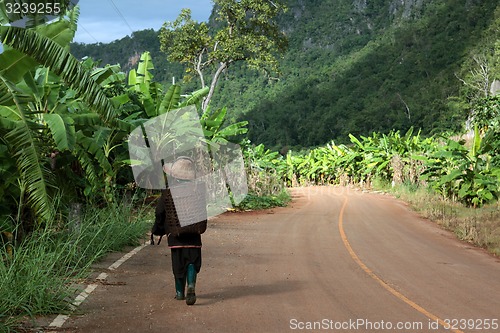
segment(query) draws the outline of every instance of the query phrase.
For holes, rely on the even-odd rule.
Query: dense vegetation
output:
[[[494,42],[498,39],[498,7],[497,1],[465,2],[452,0],[439,2],[421,1],[401,1],[407,8],[399,8],[395,1],[290,1],[290,11],[282,21],[290,36],[290,49],[282,63],[283,74],[280,81],[271,84],[255,76],[248,80],[245,71],[230,73],[221,86],[220,102],[243,113],[251,125],[249,132],[250,139],[277,148],[289,146],[311,146],[323,144],[332,139],[348,143],[348,134],[367,135],[374,131],[386,133],[392,129],[406,131],[411,127],[422,129],[423,134],[438,133],[444,130],[460,130],[468,115],[468,110],[450,105],[451,98],[459,96],[462,83],[455,75],[462,76],[461,65],[475,52],[493,55]]]
[[[281,74],[277,80],[265,76],[242,65],[233,67],[227,71],[214,98],[215,106],[228,106],[231,119],[249,120],[249,138],[253,141],[280,150],[289,147],[307,147],[324,144],[332,139],[345,143],[349,142],[349,134],[368,135],[374,131],[387,133],[391,130],[407,131],[410,127],[422,130],[423,135],[450,130],[461,131],[470,112],[467,102],[467,88],[462,81],[474,66],[479,66],[474,60],[482,57],[491,60],[499,55],[495,51],[495,43],[498,39],[500,10],[496,1],[468,1],[448,0],[437,3],[429,1],[313,1],[287,0],[288,11],[280,17],[279,22],[289,39],[289,47],[280,64]],[[121,42],[117,41],[107,49],[105,45],[98,46],[103,50],[94,54],[95,45],[72,46],[79,56],[91,55],[98,59],[108,57]],[[139,43],[137,39],[124,38],[123,44]],[[127,58],[115,58],[113,63],[119,62],[125,66]],[[192,90],[197,82],[192,81],[187,87]]]
[[[250,194],[241,205],[241,209],[264,208],[287,203],[286,185],[342,185],[366,188],[404,188],[430,196],[475,212],[482,208],[491,211],[491,225],[477,219],[457,226],[459,236],[499,253],[498,212],[500,189],[500,95],[489,92],[491,84],[500,78],[500,8],[493,1],[461,3],[449,0],[436,4],[426,1],[375,1],[288,1],[289,11],[278,20],[289,36],[290,49],[282,61],[282,76],[278,82],[236,66],[226,73],[209,108],[200,107],[209,89],[197,89],[195,80],[183,85],[170,84],[170,76],[181,77],[184,67],[164,61],[156,31],[146,30],[108,45],[69,45],[75,34],[78,10],[73,8],[58,20],[24,29],[7,26],[0,10],[0,35],[5,49],[0,58],[0,190],[0,329],[10,330],[20,318],[68,310],[69,286],[99,257],[124,245],[137,244],[147,228],[148,202],[154,198],[153,192],[137,189],[131,172],[127,138],[131,131],[152,118],[190,104],[197,107],[207,143],[215,149],[232,140],[241,144]],[[468,116],[473,135],[462,140],[440,131],[446,129],[458,130]],[[90,58],[81,59],[84,55],[104,60],[100,63]]]
[[[0,174],[3,180],[0,187],[0,330],[10,330],[22,317],[68,311],[70,304],[67,297],[73,292],[73,283],[84,276],[91,264],[107,252],[139,243],[151,222],[144,218],[150,210],[147,203],[155,198],[154,193],[136,188],[130,167],[131,163],[128,150],[128,136],[132,130],[152,118],[185,106],[200,106],[201,100],[208,93],[206,88],[181,97],[180,85],[164,85],[155,81],[151,73],[154,67],[150,52],[145,52],[140,55],[135,67],[126,74],[116,65],[101,67],[90,58],[80,62],[67,50],[75,32],[79,9],[75,7],[57,20],[24,28],[4,25],[7,21],[0,10],[0,35],[5,49],[0,55]],[[245,122],[225,126],[226,109],[209,109],[200,116],[206,142],[215,149],[222,147],[232,137],[246,133]]]

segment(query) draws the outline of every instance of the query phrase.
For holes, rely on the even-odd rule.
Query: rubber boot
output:
[[[184,300],[185,298],[185,291],[186,279],[185,277],[183,278],[175,278],[176,299],[179,300]]]
[[[195,287],[196,283],[196,279],[197,273],[194,265],[193,264],[189,264],[187,268],[187,286],[186,303],[187,305],[191,305],[195,304],[196,300]]]

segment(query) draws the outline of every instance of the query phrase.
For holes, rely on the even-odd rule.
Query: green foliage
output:
[[[118,251],[129,245],[138,245],[149,225],[144,211],[135,211],[130,203],[122,203],[103,209],[89,208],[84,212],[80,226],[69,229],[61,229],[55,224],[37,229],[15,246],[12,255],[6,253],[5,248],[0,246],[0,296],[2,300],[0,304],[0,328],[4,331],[16,328],[18,322],[24,320],[26,316],[33,317],[41,315],[67,312],[70,307],[70,302],[74,297],[75,285],[89,274],[90,266],[107,253],[111,251]]]
[[[308,185],[357,185],[370,188],[374,182],[393,185],[405,184],[417,187],[429,187],[447,199],[460,202],[467,206],[477,207],[497,201],[500,195],[500,166],[497,156],[500,143],[497,132],[490,130],[483,138],[476,126],[475,136],[468,149],[463,141],[459,142],[446,138],[444,142],[436,137],[422,138],[419,133],[415,134],[411,128],[404,136],[397,132],[391,132],[387,135],[374,133],[369,137],[350,136],[351,141],[350,145],[332,143],[304,152],[289,151],[285,160],[277,152],[265,151],[263,144],[253,149],[259,160],[267,161],[274,176],[289,186]],[[251,155],[247,152],[247,159],[251,160]]]
[[[125,75],[118,66],[97,67],[91,58],[79,63],[68,51],[67,47],[75,31],[77,15],[69,13],[65,18],[31,29],[0,26],[0,31],[6,50],[0,55],[4,61],[0,63],[0,122],[2,166],[0,172],[7,179],[0,185],[2,216],[11,222],[11,228],[18,226],[28,232],[37,224],[45,224],[54,220],[53,198],[62,194],[63,200],[61,207],[63,214],[67,205],[73,202],[88,202],[94,204],[112,203],[117,188],[126,186],[133,181],[128,163],[127,137],[132,129],[149,119],[179,107],[199,103],[207,91],[197,91],[182,100],[179,85],[172,85],[168,89],[153,80],[152,71],[154,67],[150,53],[146,52],[141,55],[136,69],[129,72],[127,85]],[[224,130],[221,123],[217,135],[221,138],[232,136],[235,131],[243,132],[240,127]]]
[[[103,67],[109,64],[120,64],[121,69],[126,72],[137,67],[137,63],[141,54],[147,51],[150,52],[152,59],[154,59],[155,69],[151,71],[154,75],[157,82],[166,83],[171,83],[173,78],[182,79],[185,70],[183,65],[169,62],[165,56],[160,50],[160,42],[158,36],[158,31],[150,29],[135,32],[128,36],[110,43],[95,43],[91,44],[71,43],[71,53],[78,59],[86,59],[91,58],[96,60]],[[196,89],[192,87],[185,89],[189,91]]]
[[[161,46],[161,50],[167,54],[169,61],[185,64],[187,73],[190,76],[194,74],[199,76],[201,87],[205,88],[207,75],[211,75],[210,89],[202,105],[202,111],[206,110],[214,93],[215,88],[222,73],[235,63],[244,62],[252,69],[261,69],[271,72],[277,72],[277,64],[276,53],[284,50],[286,46],[286,38],[273,19],[287,8],[278,1],[250,0],[246,1],[224,0],[215,0],[214,16],[216,24],[210,25],[192,20],[190,10],[185,8],[174,22],[166,22],[161,29],[159,35]]]
[[[144,52],[141,56],[136,69],[131,70],[127,77],[116,65],[98,68],[96,63],[89,59],[75,65],[74,60],[68,61],[65,68],[72,71],[73,65],[82,73],[73,77],[65,73],[58,74],[32,61],[26,62],[22,61],[17,65],[7,62],[2,73],[4,88],[9,93],[0,106],[0,131],[5,134],[0,151],[6,160],[0,171],[8,179],[0,186],[0,190],[5,196],[1,199],[2,213],[8,216],[14,226],[20,224],[28,231],[32,222],[43,223],[53,220],[51,207],[54,196],[64,192],[64,205],[82,201],[95,204],[112,203],[115,191],[133,182],[126,140],[130,131],[149,119],[183,106],[200,104],[209,89],[203,89],[181,98],[181,87],[175,84],[167,88],[155,81],[152,73],[154,66],[150,52]],[[226,126],[226,108],[212,114],[204,113],[202,122],[209,143],[220,144],[246,132],[246,121]],[[92,89],[96,91],[104,106],[112,111],[105,114],[93,112],[91,102]],[[84,93],[74,87],[81,77],[95,87]],[[25,38],[25,34],[18,30],[19,38]],[[19,81],[15,84],[8,79],[15,78]],[[66,84],[62,79],[63,76],[71,84]],[[55,47],[62,54],[67,51]],[[97,102],[98,110],[102,109]]]
[[[487,205],[473,209],[465,206],[460,203],[451,201],[437,193],[433,192],[427,187],[404,184],[392,187],[388,186],[382,190],[392,194],[407,203],[422,216],[455,233],[458,238],[486,249],[496,255],[500,255],[500,231],[499,227],[500,215],[500,201]]]
[[[473,125],[478,125],[480,130],[484,133],[490,126],[498,128],[500,115],[500,108],[499,97],[494,95],[499,93],[492,90],[493,84],[500,82],[500,44],[498,37],[500,30],[500,5],[493,12],[492,22],[482,34],[481,40],[469,53],[462,65],[458,76],[462,84],[459,99],[469,115],[469,118]]]
[[[160,32],[159,38],[161,45],[161,50],[168,55],[168,59],[172,62],[178,62],[190,66],[185,70],[189,74],[194,73],[198,70],[203,70],[203,65],[199,60],[200,55],[206,52],[205,48],[211,43],[211,39],[209,35],[209,29],[206,23],[199,23],[191,19],[191,11],[188,9],[183,9],[176,20],[173,22],[166,22]]]
[[[16,184],[13,188],[4,187],[2,190],[8,199],[19,200],[8,208],[18,207],[15,219],[18,224],[25,214],[25,206],[30,207],[33,214],[43,222],[52,221],[51,193],[55,187],[54,175],[49,171],[47,157],[51,152],[50,143],[54,141],[54,146],[64,149],[69,149],[74,145],[75,131],[72,122],[66,115],[68,111],[61,102],[68,98],[69,91],[53,84],[55,76],[52,72],[60,74],[63,79],[74,89],[73,94],[79,93],[81,98],[92,104],[95,110],[99,110],[104,120],[112,116],[110,104],[100,91],[98,87],[81,66],[60,43],[67,44],[74,34],[76,14],[69,14],[70,19],[39,26],[31,30],[4,26],[0,26],[0,31],[6,50],[2,55],[8,61],[0,63],[0,90],[3,96],[0,105],[0,115],[2,119],[0,131],[4,139],[2,143],[8,153],[8,160],[15,161],[17,171],[12,168],[12,163],[5,163],[9,166],[7,175],[11,178],[18,178],[17,182],[7,181],[9,185]],[[51,68],[51,72],[37,67],[37,61]]]
[[[275,196],[282,192],[285,186],[285,182],[284,181],[287,170],[283,157],[278,153],[265,148],[263,144],[256,146],[251,145],[250,141],[247,140],[242,143],[243,154],[245,165],[249,193],[259,196]]]
[[[474,104],[473,123],[475,124],[484,131],[486,131],[490,128],[500,130],[500,93],[495,96],[490,96],[476,100]]]
[[[207,109],[202,115],[200,121],[202,126],[204,130],[205,137],[208,139],[210,144],[223,144],[229,142],[229,139],[232,138],[243,135],[243,134],[247,133],[247,129],[248,121],[243,121],[225,126],[224,128],[223,126],[227,119],[227,108],[223,108],[219,109],[212,113],[208,107]]]
[[[420,134],[414,135],[411,128],[403,137],[398,131],[387,134],[373,133],[371,137],[363,137],[358,138],[352,135],[350,137],[352,144],[348,146],[343,144],[337,145],[333,142],[323,147],[316,148],[304,154],[296,154],[290,151],[287,156],[288,172],[288,184],[339,184],[346,185],[356,183],[369,183],[375,178],[381,179],[387,182],[410,182],[414,183],[417,181],[420,165],[412,156],[429,145],[429,140],[421,138]]]
[[[280,61],[280,80],[269,80],[238,62],[222,74],[213,96],[212,111],[225,106],[230,110],[230,122],[249,121],[249,140],[277,150],[323,145],[333,139],[338,143],[350,143],[349,134],[366,136],[373,132],[388,134],[391,129],[405,132],[412,127],[421,130],[423,135],[431,135],[450,130],[458,133],[473,110],[481,108],[470,104],[478,90],[462,82],[474,83],[469,74],[480,69],[475,59],[484,59],[489,67],[489,84],[494,78],[499,79],[498,59],[500,23],[500,7],[493,1],[462,3],[456,0],[447,0],[436,4],[429,0],[400,3],[390,0],[366,2],[338,1],[309,1],[287,0],[286,5],[289,10],[276,17],[280,30],[285,31],[289,42],[289,48]],[[149,50],[158,65],[155,74],[159,82],[169,82],[172,76],[181,77],[184,67],[176,63],[166,64],[166,57],[158,56],[160,44],[155,31],[142,31],[121,40],[105,45],[75,46],[75,50],[84,49],[79,56],[88,55],[108,63],[120,62],[123,69],[130,68],[129,59],[136,59],[141,51]],[[205,27],[214,31],[226,25],[216,20],[215,13]],[[183,89],[196,90],[196,82],[192,82]],[[193,68],[189,75],[197,75]],[[177,66],[177,72],[170,66]]]
[[[366,136],[373,132],[387,133],[391,130],[407,131],[411,127],[422,130],[423,135],[439,133],[445,130],[460,131],[468,115],[468,108],[451,108],[449,97],[462,94],[463,85],[456,75],[470,53],[478,46],[491,47],[498,38],[498,5],[494,2],[469,3],[465,5],[454,0],[434,4],[430,1],[413,2],[407,16],[403,16],[404,9],[391,15],[391,7],[399,6],[393,1],[382,1],[367,3],[365,8],[362,2],[342,1],[331,2],[323,1],[288,1],[289,12],[280,18],[280,26],[286,30],[290,40],[290,47],[280,65],[283,74],[278,82],[265,82],[243,68],[233,68],[228,74],[228,80],[223,80],[214,101],[215,105],[224,105],[239,112],[237,119],[249,120],[249,139],[277,150],[287,147],[301,148],[322,145],[332,139],[340,143],[349,143],[349,134]],[[490,28],[497,32],[486,38],[482,33]]]
[[[489,164],[491,149],[491,145],[487,142],[493,139],[489,135],[486,140],[481,139],[479,131],[476,125],[474,140],[471,147],[469,150],[464,146],[464,142],[458,142],[448,139],[445,145],[438,150],[431,153],[429,157],[425,159],[427,167],[421,178],[430,181],[431,186],[445,197],[457,198],[466,205],[476,207],[498,199],[500,195],[500,179],[494,174],[498,172],[498,168],[493,167]]]
[[[99,111],[105,121],[108,121],[114,118],[114,109],[93,79],[89,76],[88,72],[81,65],[66,49],[55,42],[51,39],[31,30],[13,27],[0,27],[0,35],[3,39],[3,43],[8,45],[26,55],[31,57],[38,62],[51,69],[56,74],[90,105],[94,110]]]
[[[290,202],[291,198],[287,190],[285,188],[282,192],[277,195],[272,195],[264,196],[252,194],[248,194],[245,198],[236,208],[240,210],[258,210],[267,209],[275,207],[284,207]]]

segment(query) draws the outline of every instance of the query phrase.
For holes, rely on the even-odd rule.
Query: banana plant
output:
[[[286,162],[282,156],[277,152],[266,149],[263,143],[254,147],[249,140],[245,140],[242,142],[245,165],[247,176],[247,181],[250,193],[261,195],[275,195],[282,190],[285,184],[285,179],[287,171],[287,167]]]
[[[137,70],[133,69],[129,72],[128,81],[128,99],[140,107],[144,113],[141,117],[146,118],[152,118],[166,113],[174,109],[196,104],[201,102],[202,98],[208,93],[208,88],[202,89],[191,94],[181,102],[181,86],[176,84],[171,85],[165,92],[163,85],[157,82],[153,81],[153,76],[151,72],[154,68],[153,60],[149,52],[142,53],[139,61]]]
[[[421,179],[428,180],[433,188],[444,196],[461,201],[468,206],[477,207],[493,200],[498,200],[500,193],[498,178],[495,175],[495,169],[490,168],[488,161],[490,159],[489,154],[491,145],[489,143],[490,137],[486,140],[482,139],[477,124],[475,127],[473,141],[471,147],[467,148],[464,141],[459,142],[446,138],[446,144],[434,152],[427,158],[423,158],[426,166],[426,170]]]
[[[211,146],[228,143],[230,139],[238,136],[247,133],[248,129],[247,130],[248,121],[242,121],[223,127],[226,121],[227,115],[227,108],[225,107],[218,109],[212,113],[209,106],[207,108],[200,118],[200,121],[206,138]]]
[[[7,150],[10,160],[15,162],[19,190],[11,190],[10,195],[18,195],[17,203],[20,207],[29,206],[40,223],[53,221],[53,209],[51,193],[57,190],[53,173],[50,169],[51,156],[50,141],[59,150],[71,149],[76,138],[72,120],[61,112],[72,113],[64,107],[64,103],[57,103],[59,86],[49,84],[48,79],[51,74],[46,70],[39,68],[39,63],[63,80],[75,98],[80,98],[103,122],[111,122],[115,116],[115,111],[111,103],[104,94],[101,88],[81,65],[68,51],[67,45],[74,34],[77,15],[69,14],[70,20],[56,21],[47,25],[39,26],[35,29],[25,29],[9,26],[0,26],[0,33],[5,51],[1,54],[0,69],[0,131],[2,135],[2,144]],[[46,84],[40,86],[40,79]],[[62,98],[70,99],[70,95]],[[18,220],[22,217],[17,213]]]

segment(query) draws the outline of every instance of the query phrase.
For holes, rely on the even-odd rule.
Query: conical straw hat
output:
[[[196,176],[195,175],[195,166],[193,161],[190,157],[182,156],[178,158],[172,163],[168,163],[164,164],[163,168],[164,172],[173,177],[182,180],[194,180]]]

